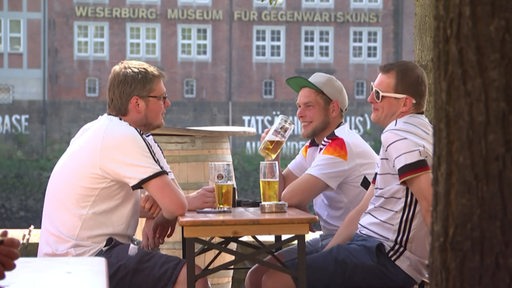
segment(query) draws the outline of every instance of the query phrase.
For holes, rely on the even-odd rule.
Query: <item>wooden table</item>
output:
[[[309,233],[309,225],[317,221],[317,217],[295,208],[290,208],[284,213],[261,213],[259,208],[237,207],[232,209],[232,213],[205,214],[194,212],[188,212],[183,216],[179,217],[178,221],[182,228],[183,246],[183,253],[187,263],[187,287],[195,287],[195,283],[198,279],[220,271],[228,269],[238,263],[249,260],[264,266],[289,274],[298,281],[299,287],[306,287],[305,264],[305,235]],[[262,259],[262,255],[274,255],[275,251],[297,240],[298,256],[297,271],[289,271],[278,258],[278,264],[270,263]],[[195,275],[195,257],[212,250],[217,252],[217,256],[224,252],[234,256],[233,260],[214,267],[210,267],[217,257],[213,258],[203,269],[199,274]],[[266,244],[258,239],[257,235],[292,235],[284,239],[276,237],[274,243]],[[249,248],[250,252],[241,252],[227,247],[232,242]],[[244,241],[244,236],[251,236],[253,242]],[[195,244],[200,244],[200,249],[196,251]]]
[[[16,268],[12,271],[6,272],[6,278],[0,281],[0,287],[18,288],[37,287],[45,288],[49,287],[53,288],[82,287],[86,288],[91,287],[104,288],[109,287],[108,276],[108,270],[105,258],[101,257],[23,257],[16,260]]]

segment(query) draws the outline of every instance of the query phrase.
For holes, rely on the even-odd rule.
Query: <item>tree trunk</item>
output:
[[[467,0],[437,1],[434,10],[434,41],[433,58],[434,108],[435,138],[433,224],[430,269],[431,287],[512,287],[512,96],[508,95],[512,88],[512,2],[508,0],[480,1]]]
[[[433,87],[433,71],[432,67],[433,63],[433,34],[434,24],[433,19],[434,1],[430,0],[416,0],[415,7],[415,62],[425,70],[428,80],[428,89],[430,97],[425,110],[426,114],[430,120],[433,120],[433,108],[435,99],[432,97]]]

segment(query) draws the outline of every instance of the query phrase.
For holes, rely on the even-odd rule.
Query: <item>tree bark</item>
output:
[[[433,71],[432,67],[433,63],[433,38],[434,24],[433,19],[434,5],[434,1],[430,0],[416,0],[415,7],[415,58],[415,62],[425,70],[428,80],[428,89],[430,97],[426,104],[427,104],[425,112],[429,119],[433,121],[433,115],[434,111],[433,108],[435,99],[432,97],[433,87]]]
[[[435,133],[434,138],[435,153],[434,158],[434,198],[430,271],[431,287],[512,287],[512,153],[512,96],[508,94],[512,87],[512,3],[508,0],[480,1],[468,0],[436,1],[434,12],[433,84]]]

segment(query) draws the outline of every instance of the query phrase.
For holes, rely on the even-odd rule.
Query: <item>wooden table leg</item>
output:
[[[194,239],[192,238],[181,238],[183,239],[181,240],[185,242],[185,256],[187,268],[187,287],[190,288],[194,288],[195,286],[196,279],[195,270],[195,248]]]
[[[305,235],[297,235],[298,239],[297,240],[297,250],[298,254],[297,263],[297,269],[298,287],[301,288],[306,288],[306,262],[305,241]]]

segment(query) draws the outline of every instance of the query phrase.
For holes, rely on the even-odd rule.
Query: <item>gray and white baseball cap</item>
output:
[[[297,93],[303,88],[307,87],[323,93],[327,96],[334,101],[337,101],[342,111],[346,111],[348,104],[348,99],[346,91],[344,87],[340,81],[333,76],[325,73],[317,72],[307,79],[301,76],[294,76],[286,79],[286,83]]]

